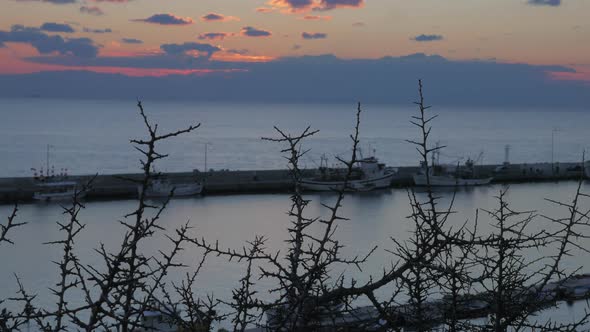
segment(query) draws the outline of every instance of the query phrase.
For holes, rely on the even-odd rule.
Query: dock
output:
[[[184,183],[194,181],[202,181],[204,185],[204,194],[220,195],[227,194],[280,193],[287,192],[292,189],[292,180],[287,170],[211,170],[205,173],[196,170],[188,172],[178,172],[161,174],[173,183]],[[494,176],[494,183],[518,183],[548,181],[571,180],[578,179],[585,173],[581,163],[544,163],[522,164],[484,165],[476,166],[476,171],[479,176]],[[142,174],[119,174],[97,175],[92,185],[86,196],[87,199],[129,199],[137,196],[137,185],[125,179],[141,179]],[[39,181],[29,177],[0,178],[0,202],[7,203],[32,200],[33,194],[37,189]],[[401,166],[392,180],[391,187],[407,187],[413,184],[412,177],[420,168],[416,166]],[[80,183],[85,183],[96,175],[70,175],[66,179]],[[303,176],[312,176],[318,171],[314,169],[303,170]]]

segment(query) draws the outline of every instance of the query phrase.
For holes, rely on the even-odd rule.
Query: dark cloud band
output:
[[[313,33],[303,32],[302,34],[302,38],[305,39],[309,40],[318,39],[325,39],[327,38],[327,34],[325,33]]]
[[[50,54],[56,52],[63,55],[69,55],[86,58],[92,58],[97,56],[99,48],[90,38],[64,38],[58,35],[48,35],[42,32],[40,28],[28,27],[20,25],[13,25],[10,31],[0,31],[0,46],[7,42],[22,43],[31,44],[40,54]]]
[[[40,28],[41,30],[49,32],[53,32],[72,33],[76,31],[68,24],[64,24],[49,22],[45,22],[47,23],[42,24]]]
[[[273,34],[269,31],[259,29],[252,27],[248,26],[242,28],[241,33],[242,35],[250,37],[269,37]]]
[[[422,34],[411,38],[411,40],[413,40],[419,42],[425,42],[438,41],[443,40],[443,36],[442,35],[432,34]]]
[[[188,25],[193,24],[193,20],[190,18],[186,18],[180,17],[170,14],[156,14],[144,19],[135,19],[131,21],[150,23],[164,25]]]
[[[561,0],[528,0],[528,4],[532,5],[541,6],[554,6],[552,7],[560,6],[561,4]]]

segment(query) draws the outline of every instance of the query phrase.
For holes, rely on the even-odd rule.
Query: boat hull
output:
[[[49,193],[35,192],[33,195],[33,199],[39,201],[64,201],[71,200],[75,193],[73,190],[71,191],[59,193]],[[86,192],[78,192],[78,199],[82,199],[86,196]]]
[[[80,191],[78,183],[74,181],[55,181],[50,181],[42,182],[37,184],[37,189],[33,195],[33,199],[39,201],[63,201],[72,200],[73,196],[77,193],[77,197],[80,199],[86,197],[86,191]]]
[[[168,197],[174,188],[174,197],[189,196],[197,195],[202,193],[203,188],[202,184],[196,183],[194,184],[184,184],[165,186],[159,186],[156,188],[149,187],[145,192],[145,197]],[[139,187],[137,192],[141,192],[141,187]]]
[[[430,186],[450,187],[459,186],[476,186],[487,185],[492,181],[493,177],[483,178],[469,179],[457,178],[450,176],[434,176],[430,175],[429,178],[430,182]],[[416,186],[428,186],[427,182],[426,175],[422,174],[416,174],[412,176]]]
[[[303,189],[309,191],[340,191],[344,189],[346,191],[370,191],[370,190],[386,188],[390,187],[394,174],[388,174],[378,178],[366,179],[352,180],[348,181],[348,187],[345,189],[345,181],[328,181],[306,180],[301,180],[300,184]]]

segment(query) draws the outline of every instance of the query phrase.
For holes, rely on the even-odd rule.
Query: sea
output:
[[[186,171],[205,168],[205,149],[207,149],[207,168],[241,170],[285,168],[285,160],[280,152],[282,146],[260,139],[264,137],[277,137],[276,127],[294,135],[302,131],[308,126],[320,132],[303,143],[303,149],[312,149],[301,162],[303,167],[318,167],[322,154],[332,161],[338,156],[347,157],[350,153],[351,143],[349,137],[354,126],[357,104],[334,104],[206,103],[144,100],[143,104],[146,114],[162,133],[200,124],[200,128],[194,132],[165,142],[159,149],[170,156],[156,167],[161,171]],[[30,98],[0,100],[0,152],[3,156],[0,177],[32,176],[31,168],[47,167],[47,150],[49,150],[49,163],[57,172],[67,168],[69,174],[104,174],[138,172],[140,154],[129,144],[130,139],[146,137],[147,133],[138,112],[135,100],[69,100]],[[590,121],[590,109],[503,109],[434,107],[429,110],[431,115],[439,115],[432,123],[431,143],[447,146],[441,152],[440,162],[455,164],[468,158],[479,159],[479,163],[500,163],[504,161],[505,146],[510,145],[510,161],[516,163],[563,161],[575,162],[581,160],[583,151],[590,148],[590,141],[587,126]],[[362,105],[360,132],[362,150],[365,155],[374,154],[388,165],[397,166],[417,165],[418,156],[413,146],[405,140],[419,138],[419,132],[410,122],[412,116],[417,115],[417,109],[410,103],[402,106],[390,105]]]
[[[156,165],[158,171],[189,171],[195,169],[233,170],[278,169],[286,167],[281,145],[260,139],[277,136],[276,127],[296,135],[309,126],[320,131],[303,143],[303,149],[311,149],[302,162],[304,167],[318,167],[322,154],[331,159],[349,154],[357,104],[278,104],[200,103],[144,100],[142,104],[150,120],[162,134],[194,124],[201,124],[195,132],[170,139],[157,148],[169,158]],[[58,173],[66,168],[69,174],[105,174],[138,172],[140,155],[130,143],[131,139],[145,137],[146,131],[134,100],[65,100],[32,98],[0,100],[0,151],[2,155],[0,177],[25,177],[49,163]],[[590,148],[590,135],[586,127],[590,120],[590,110],[552,109],[505,109],[433,107],[430,112],[439,116],[432,123],[431,141],[444,145],[441,162],[456,163],[472,158],[487,165],[504,162],[506,145],[510,146],[510,162],[519,163],[582,161],[583,151]],[[265,237],[268,252],[285,252],[288,238],[290,196],[286,194],[256,194],[174,198],[159,222],[165,229],[143,243],[141,248],[148,256],[171,246],[166,235],[173,235],[175,229],[188,222],[192,225],[191,236],[219,242],[222,247],[240,249],[258,235]],[[349,220],[341,222],[335,234],[344,246],[342,254],[351,257],[364,254],[375,245],[377,249],[362,268],[336,267],[331,273],[348,275],[362,281],[381,274],[383,269],[396,261],[390,250],[394,248],[394,241],[408,240],[412,229],[407,189],[389,189],[380,191],[351,194],[345,198],[340,214]],[[17,290],[16,275],[31,293],[37,294],[36,305],[50,307],[54,300],[49,290],[57,282],[57,267],[53,262],[61,259],[60,246],[46,243],[62,239],[57,222],[64,222],[63,208],[57,203],[27,203],[19,204],[17,220],[26,224],[10,231],[9,237],[15,244],[0,243],[0,299],[14,296]],[[494,230],[485,211],[497,207],[497,195],[505,189],[512,208],[521,211],[535,211],[536,220],[530,231],[556,227],[546,217],[557,218],[567,216],[568,210],[547,200],[570,202],[578,185],[576,181],[489,185],[453,191],[440,191],[441,205],[449,204],[454,194],[452,226],[473,225],[477,217],[479,233],[485,234]],[[373,154],[390,166],[417,165],[418,153],[406,140],[418,139],[418,130],[409,122],[417,111],[413,106],[361,105],[361,146],[364,154]],[[86,225],[76,241],[75,252],[84,264],[100,268],[105,266],[95,249],[102,245],[115,251],[125,230],[120,221],[137,206],[135,200],[87,201],[79,219]],[[210,256],[197,280],[196,294],[229,299],[244,271],[244,264]],[[187,272],[194,271],[203,254],[198,248],[188,245],[178,258],[187,266],[175,269],[168,275],[168,282],[180,282]],[[329,211],[323,205],[335,203],[332,193],[306,194],[311,201],[306,211],[307,216],[327,216]],[[567,271],[590,272],[590,256],[575,249],[564,262]],[[561,321],[571,321],[582,315],[586,305],[562,305],[548,316]],[[256,283],[262,298],[273,299],[268,291],[275,286],[271,280],[263,279]],[[551,255],[551,248],[526,252],[531,259]],[[5,221],[14,206],[0,205],[0,221]],[[590,248],[590,240],[579,239],[581,247]],[[584,182],[582,190],[590,191],[590,183]],[[379,295],[384,296],[393,289],[384,288]],[[82,300],[78,297],[70,299],[71,303]]]

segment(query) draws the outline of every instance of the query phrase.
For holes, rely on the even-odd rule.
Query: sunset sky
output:
[[[22,74],[42,71],[87,70],[103,73],[121,73],[131,76],[163,76],[171,74],[194,74],[229,73],[252,70],[243,64],[275,62],[287,58],[330,54],[341,60],[362,59],[372,60],[416,54],[437,55],[451,61],[462,62],[475,61],[538,66],[559,66],[560,70],[542,69],[549,79],[575,81],[587,84],[590,80],[590,0],[495,0],[491,1],[453,0],[169,0],[0,0],[0,74]]]

